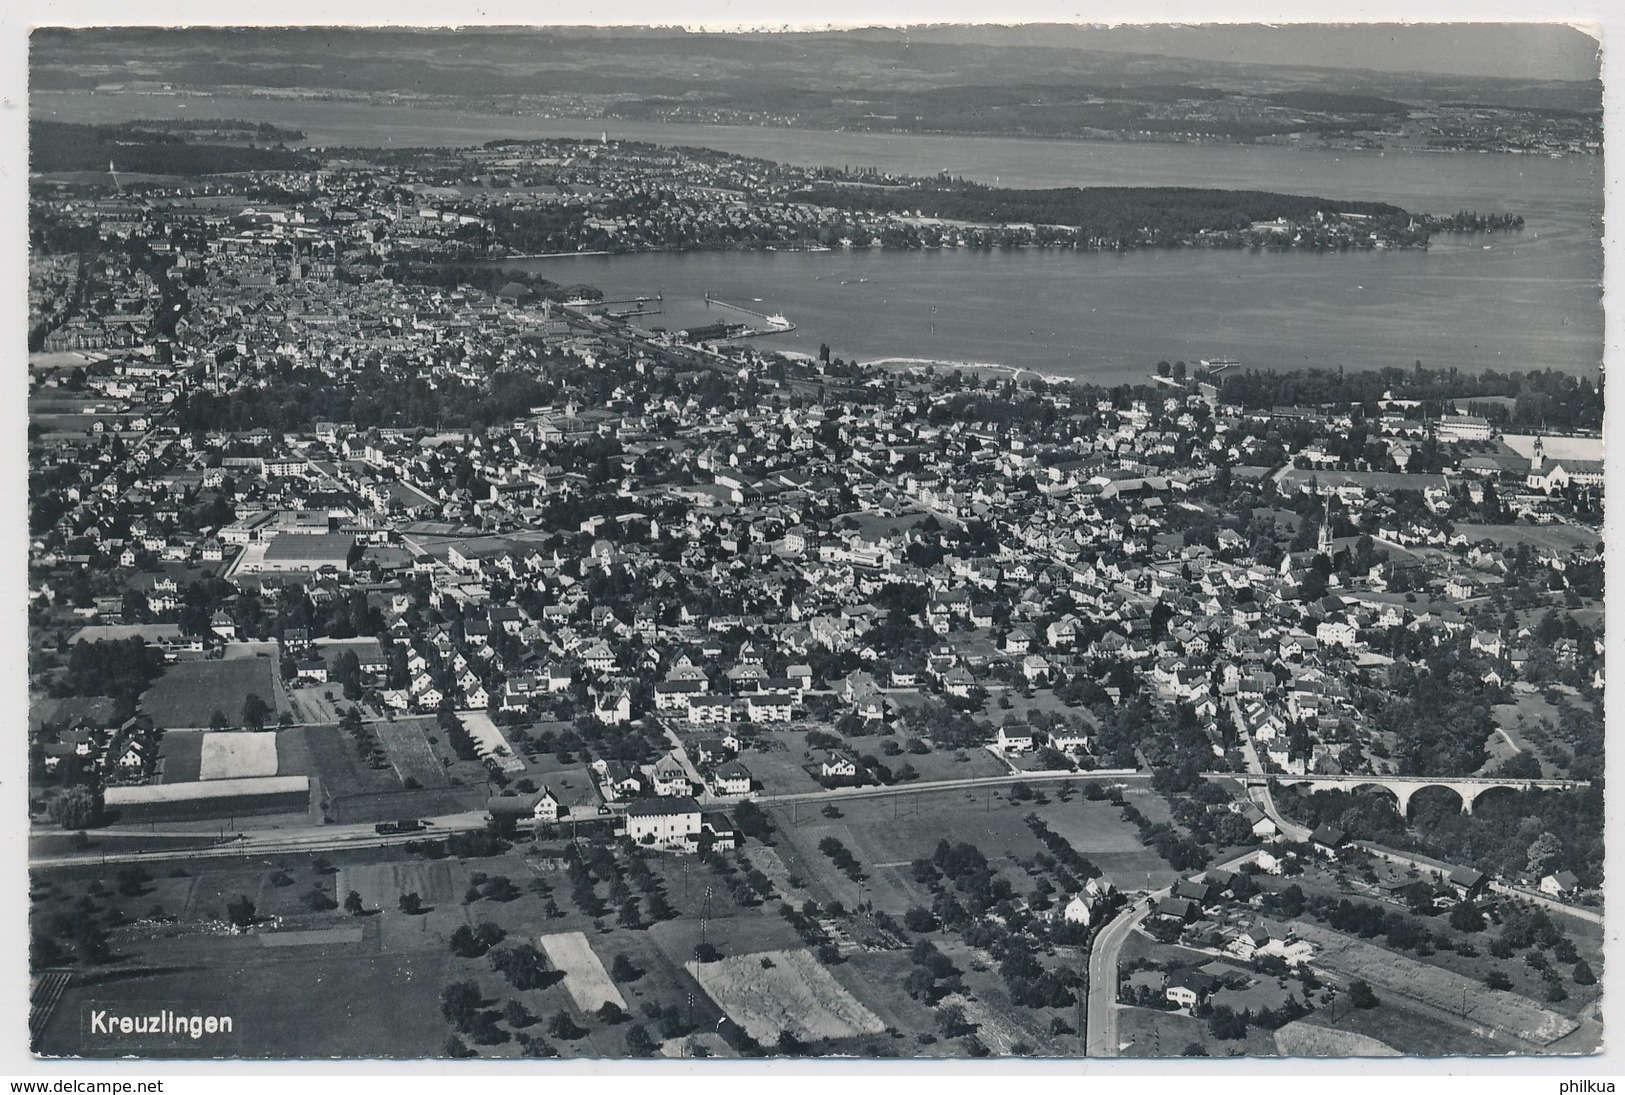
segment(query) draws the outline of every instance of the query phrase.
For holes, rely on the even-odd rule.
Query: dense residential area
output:
[[[1228,1055],[1587,1053],[1600,1046],[1604,655],[1601,382],[1542,369],[1258,372],[1234,361],[1147,361],[1142,382],[1111,387],[991,369],[889,368],[774,350],[769,326],[669,329],[594,290],[503,269],[502,254],[751,242],[941,247],[1049,240],[1044,225],[979,226],[791,201],[812,175],[698,150],[563,141],[338,157],[198,177],[62,173],[32,188],[29,357],[30,791],[36,1050],[110,1056],[117,1047],[84,1040],[73,1002],[115,966],[135,999],[170,999],[205,975],[255,987],[213,990],[247,1019],[226,1052],[253,1056]],[[1311,246],[1386,246],[1361,218],[1316,212],[1235,230]],[[364,1029],[336,1021],[360,994],[398,1000],[398,1023]],[[343,971],[311,1002],[309,964]]]

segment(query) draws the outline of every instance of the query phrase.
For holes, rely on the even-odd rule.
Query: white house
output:
[[[699,834],[701,827],[701,811],[697,802],[691,796],[677,796],[634,801],[626,809],[626,836],[635,843],[654,846],[669,846],[687,843]]]
[[[712,774],[712,787],[718,795],[741,795],[750,794],[752,787],[752,778],[748,769],[737,760],[730,760],[718,766]]]

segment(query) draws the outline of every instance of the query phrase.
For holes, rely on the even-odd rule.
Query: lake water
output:
[[[1159,359],[1229,356],[1257,366],[1442,366],[1595,371],[1603,353],[1602,260],[1603,163],[1600,157],[1388,154],[1211,145],[1165,145],[873,134],[535,118],[335,102],[41,93],[31,99],[32,116],[84,122],[175,116],[230,117],[295,126],[317,145],[466,145],[503,137],[610,137],[702,146],[803,165],[852,164],[923,176],[942,170],[1006,186],[1179,185],[1266,189],[1336,198],[1388,201],[1416,212],[1446,213],[1461,208],[1522,213],[1527,227],[1516,235],[1436,239],[1431,250],[1314,255],[1188,250],[1106,254],[1058,252],[791,252],[654,254],[525,261],[552,280],[595,284],[614,296],[664,292],[670,327],[705,321],[704,293],[790,317],[798,331],[762,339],[760,345],[810,352],[826,341],[836,353],[866,361],[886,357],[995,362],[1108,381],[1140,376]]]

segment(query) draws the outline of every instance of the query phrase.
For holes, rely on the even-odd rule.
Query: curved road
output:
[[[1153,893],[1136,898],[1100,930],[1091,949],[1089,969],[1086,1053],[1087,1057],[1117,1057],[1122,1047],[1117,1027],[1119,1007],[1117,1000],[1119,958],[1122,947],[1136,927],[1145,919],[1157,902],[1171,893],[1171,888],[1164,888]],[[1259,850],[1253,850],[1220,865],[1217,869],[1236,870],[1257,857]],[[1192,877],[1200,878],[1206,871]]]

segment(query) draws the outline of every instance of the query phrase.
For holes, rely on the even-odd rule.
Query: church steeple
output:
[[[1317,554],[1324,556],[1330,561],[1332,553],[1332,535],[1330,515],[1330,495],[1326,497],[1323,518],[1318,531],[1317,542]]]

